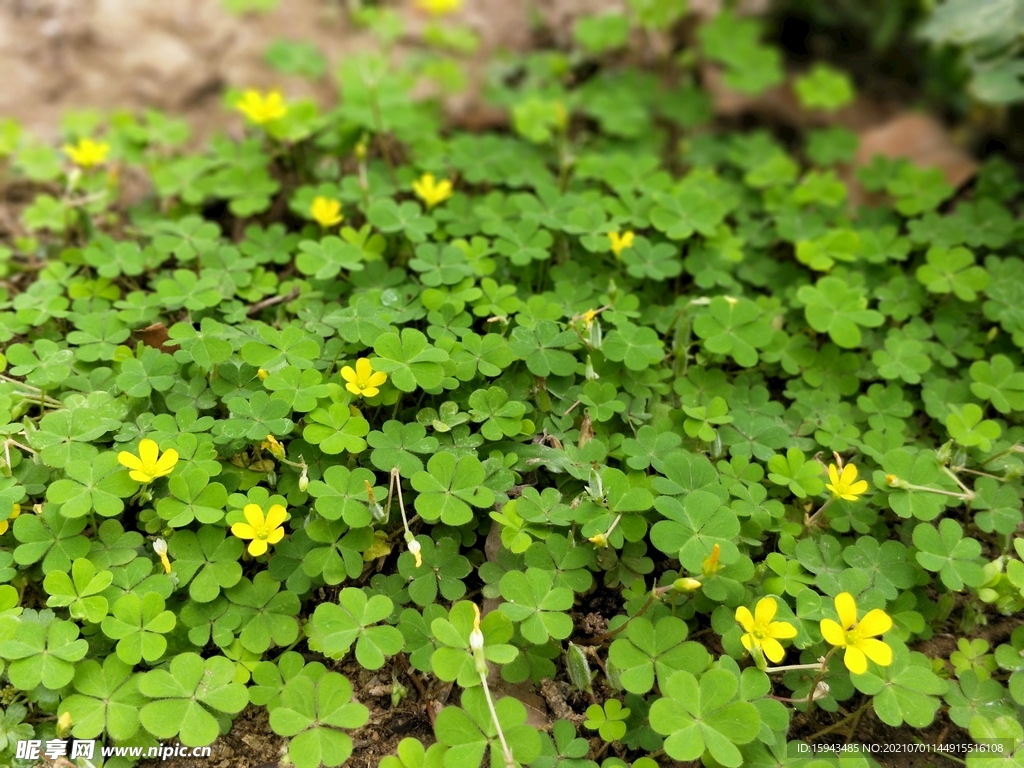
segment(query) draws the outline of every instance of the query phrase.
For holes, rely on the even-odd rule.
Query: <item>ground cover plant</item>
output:
[[[673,2],[632,0],[629,13],[580,20],[570,50],[543,50],[492,66],[484,97],[512,115],[508,129],[477,132],[445,126],[438,96],[462,88],[473,33],[443,21],[451,3],[429,2],[428,47],[398,62],[387,54],[400,32],[387,10],[362,10],[382,48],[342,64],[340,103],[328,112],[273,90],[226,93],[245,130],[186,152],[187,128],[166,114],[69,115],[60,148],[0,125],[0,180],[21,195],[20,232],[1,245],[0,668],[0,761],[32,766],[17,744],[36,739],[59,756],[67,739],[136,746],[213,744],[247,706],[266,712],[286,751],[266,761],[306,768],[344,764],[372,710],[416,698],[434,733],[400,741],[382,768],[497,766],[645,768],[698,759],[708,766],[839,766],[837,754],[805,751],[807,743],[878,743],[878,727],[896,728],[904,743],[974,744],[989,750],[925,755],[934,764],[1024,765],[1024,537],[1020,537],[1024,439],[1024,272],[1017,215],[1022,183],[1007,162],[989,161],[968,190],[952,190],[939,172],[879,157],[854,176],[876,204],[850,209],[854,136],[839,128],[813,130],[786,144],[767,129],[741,130],[715,123],[697,65],[720,66],[730,88],[755,94],[783,81],[779,52],[760,42],[758,22],[725,12],[698,28],[689,44],[648,61],[629,52],[632,37],[676,40],[683,14]],[[849,76],[819,64],[796,79],[795,92],[808,110],[835,111],[854,98]],[[538,727],[512,690],[544,690],[553,716]],[[908,751],[874,754],[847,752],[842,765],[908,765]],[[386,673],[386,699],[353,685],[351,669]],[[308,49],[283,47],[276,52],[282,69],[310,70]],[[133,760],[97,754],[72,764],[121,768]],[[124,187],[142,175],[152,187],[128,201]]]

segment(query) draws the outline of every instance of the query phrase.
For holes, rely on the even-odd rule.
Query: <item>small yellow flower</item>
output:
[[[10,526],[11,522],[21,514],[21,509],[20,504],[15,503],[13,506],[12,511],[8,518],[0,521],[0,535],[6,533]]]
[[[170,475],[179,458],[177,451],[173,449],[169,449],[160,457],[157,442],[147,438],[140,441],[138,448],[139,456],[126,451],[121,451],[118,455],[118,462],[130,470],[129,475],[132,479],[144,484],[149,484],[158,478]]]
[[[285,458],[285,450],[281,443],[272,435],[268,434],[266,440],[261,443],[261,449],[269,451],[274,457],[280,460]]]
[[[601,548],[607,547],[608,544],[607,537],[604,533],[598,533],[588,539],[589,541],[593,543],[596,547]]]
[[[826,484],[826,488],[836,497],[848,501],[854,501],[869,488],[866,480],[857,481],[858,471],[855,465],[849,463],[843,467],[841,475],[834,464],[830,464],[828,470],[830,484]]]
[[[745,631],[741,638],[742,645],[750,652],[755,647],[761,650],[770,661],[777,663],[783,659],[785,652],[782,646],[778,641],[782,639],[790,639],[796,636],[798,630],[789,623],[772,621],[777,611],[777,604],[775,598],[768,596],[758,601],[753,614],[747,607],[741,606],[736,609],[735,618]]]
[[[353,394],[365,397],[372,397],[378,394],[380,386],[386,382],[387,376],[384,372],[374,371],[371,361],[367,358],[360,358],[356,361],[355,368],[346,366],[341,369],[341,376],[346,382],[346,389]]]
[[[583,313],[582,318],[586,329],[589,330],[598,314],[599,310],[588,310]]]
[[[413,182],[413,191],[426,205],[429,210],[453,195],[453,187],[451,181],[446,179],[437,182],[433,174],[425,173],[417,181]]]
[[[96,142],[89,138],[82,138],[74,145],[68,144],[64,145],[63,150],[68,156],[72,162],[81,167],[88,168],[104,163],[111,146],[104,142]]]
[[[323,228],[328,228],[336,225],[342,222],[344,217],[341,211],[341,202],[321,196],[317,196],[311,205],[310,213],[314,220]]]
[[[269,372],[264,369],[260,368],[257,372],[257,376],[261,381],[265,381],[269,376]]]
[[[825,619],[820,622],[820,628],[823,638],[833,646],[845,648],[844,663],[851,672],[862,675],[867,669],[867,658],[882,666],[889,666],[893,660],[892,649],[884,642],[874,638],[890,630],[892,626],[892,619],[881,609],[870,610],[858,623],[856,601],[850,593],[845,592],[838,595],[833,602],[840,622],[829,619]]]
[[[255,89],[247,89],[234,106],[252,122],[258,125],[263,125],[282,118],[287,114],[288,108],[280,91],[276,90],[269,91],[265,96]]]
[[[474,619],[473,628],[470,635],[470,646],[473,651],[483,650],[484,645],[484,636],[481,629],[481,616],[480,611],[476,604],[472,603],[474,610]]]
[[[415,4],[417,8],[433,16],[442,16],[451,14],[460,10],[464,0],[416,0]]]
[[[153,549],[158,556],[164,568],[166,574],[170,574],[172,570],[171,564],[168,555],[168,547],[166,541],[161,538],[157,538],[153,544]]]
[[[272,505],[266,515],[258,504],[248,504],[242,509],[247,523],[234,523],[231,528],[231,533],[241,539],[251,539],[247,549],[251,556],[260,556],[267,552],[269,546],[278,543],[284,538],[285,532],[282,526],[288,516],[285,507],[279,504]]]
[[[622,251],[633,246],[635,235],[634,231],[627,231],[623,233],[613,232],[607,233],[611,243],[611,249],[616,259],[620,259]]]

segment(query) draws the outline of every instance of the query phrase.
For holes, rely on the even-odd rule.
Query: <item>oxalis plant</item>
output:
[[[714,122],[699,68],[718,66],[729,88],[754,95],[782,81],[779,52],[761,43],[758,22],[725,12],[679,41],[680,3],[631,0],[628,12],[579,20],[569,49],[530,52],[488,73],[482,98],[510,115],[509,128],[477,132],[443,127],[437,97],[461,88],[475,35],[442,16],[458,3],[431,3],[426,45],[394,64],[388,54],[402,27],[387,9],[358,9],[381,48],[341,63],[339,105],[327,111],[278,91],[226,94],[246,130],[186,151],[187,127],[167,114],[68,114],[58,148],[0,122],[0,184],[15,206],[0,246],[0,762],[24,768],[37,762],[20,745],[34,739],[61,758],[68,739],[109,746],[212,745],[247,707],[281,738],[281,752],[264,760],[305,768],[344,764],[360,727],[412,706],[434,730],[390,744],[382,768],[614,768],[699,760],[710,766],[840,764],[836,753],[809,754],[811,742],[875,743],[881,731],[904,743],[972,743],[990,750],[955,754],[971,768],[1024,764],[1024,538],[1020,537],[1024,438],[1024,266],[1017,237],[1021,179],[996,159],[958,193],[935,171],[879,157],[854,175],[879,204],[852,210],[848,190],[856,137],[839,128],[809,130],[787,145],[766,130],[729,131]],[[848,76],[821,65],[796,78],[796,95],[809,110],[838,110],[854,96]],[[272,64],[319,78],[308,48],[275,47]],[[678,41],[683,55],[635,57],[634,40]],[[544,692],[552,715],[538,721],[511,690]],[[82,768],[132,764],[96,753],[66,758]],[[904,757],[846,753],[859,766]],[[145,194],[125,194],[134,178],[149,180]]]

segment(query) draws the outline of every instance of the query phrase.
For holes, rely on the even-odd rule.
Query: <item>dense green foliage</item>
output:
[[[0,503],[0,761],[12,761],[18,740],[64,736],[131,745],[212,743],[248,704],[264,708],[298,768],[343,763],[370,710],[334,662],[351,658],[368,671],[395,668],[394,702],[413,689],[398,682],[407,666],[426,686],[457,685],[435,722],[436,744],[404,740],[384,768],[516,764],[653,768],[659,755],[723,766],[810,764],[790,726],[795,712],[813,709],[820,727],[867,717],[917,730],[944,717],[976,739],[1000,739],[1007,765],[1023,764],[1024,627],[983,639],[979,631],[1024,609],[1024,461],[1024,269],[1016,210],[1022,185],[1005,163],[988,162],[971,188],[957,195],[937,172],[879,158],[856,176],[883,204],[851,211],[847,173],[857,141],[842,129],[815,130],[786,146],[767,131],[718,131],[692,63],[719,64],[730,87],[753,94],[782,81],[779,52],[760,42],[758,22],[724,14],[700,28],[693,47],[646,70],[620,56],[631,34],[664,35],[678,19],[672,2],[633,0],[631,14],[581,21],[572,52],[542,51],[508,63],[488,81],[487,100],[510,110],[510,131],[443,130],[439,102],[409,96],[421,72],[443,91],[460,88],[464,74],[450,52],[473,46],[466,29],[435,27],[434,47],[395,66],[381,53],[346,60],[337,108],[231,93],[249,120],[244,139],[217,138],[202,152],[183,151],[187,128],[163,114],[68,117],[66,157],[7,123],[0,130],[3,183],[31,190],[17,235],[1,246]],[[557,678],[584,692],[590,706],[540,733],[515,697],[490,698],[498,677],[510,683]],[[849,77],[820,65],[796,80],[797,95],[809,109],[835,110],[853,98]],[[320,77],[315,51],[279,46],[268,57],[279,67]],[[957,634],[956,652],[931,659],[917,648],[938,632]],[[121,185],[144,173],[151,190],[126,205]],[[370,16],[385,43],[398,35],[387,13]],[[595,630],[588,605],[617,606]],[[798,667],[773,675],[768,662]]]

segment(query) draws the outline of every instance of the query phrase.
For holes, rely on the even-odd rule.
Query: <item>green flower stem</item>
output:
[[[899,487],[905,489],[922,491],[954,497],[966,501],[972,500],[975,495],[973,492],[961,493],[908,483]]]
[[[823,656],[817,663],[809,664],[785,665],[786,666],[769,667],[764,670],[766,673],[793,671],[800,670],[821,670],[824,660]]]
[[[974,492],[970,489],[961,481],[957,475],[946,466],[942,466],[942,468],[957,484],[962,490],[972,498],[974,497]]]
[[[808,714],[812,711],[815,694],[828,669],[828,665],[833,655],[839,650],[839,646],[833,646],[821,661],[819,670],[813,681],[808,695],[806,699],[807,709]]]
[[[390,515],[392,499],[395,494],[395,490],[397,487],[397,492],[399,507],[401,513],[405,537],[407,542],[412,540],[413,536],[410,529],[401,488],[401,481],[399,468],[396,466],[391,468],[386,512],[388,517]]]
[[[644,615],[651,605],[664,594],[675,589],[674,585],[670,585],[663,587],[657,587],[652,590],[646,602],[637,612],[621,625],[615,629],[605,633],[594,640],[597,642],[604,642],[624,631],[631,621]]]
[[[487,681],[485,672],[480,672],[480,678],[481,682],[492,720],[495,726],[503,752],[506,768],[515,768],[515,762],[508,746],[494,705],[493,700]]]

